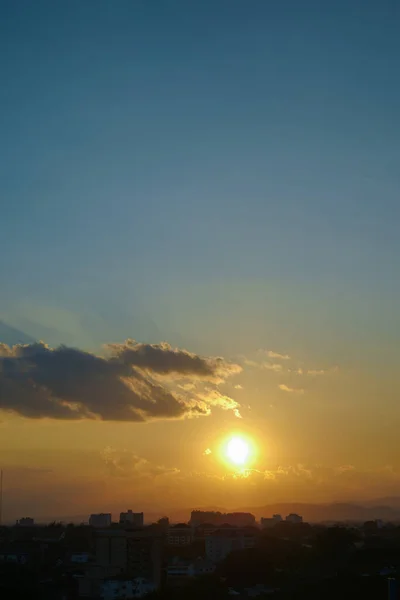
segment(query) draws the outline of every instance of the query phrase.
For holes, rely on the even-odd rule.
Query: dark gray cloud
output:
[[[152,345],[136,343],[130,339],[123,344],[112,344],[108,346],[109,355],[105,358],[81,350],[63,346],[53,349],[42,342],[11,347],[0,343],[0,409],[14,412],[29,418],[47,417],[61,419],[80,419],[84,418],[127,421],[144,421],[154,418],[178,418],[192,414],[209,414],[211,406],[218,405],[213,394],[209,402],[203,397],[180,395],[168,387],[165,376],[178,374],[180,378],[198,378],[212,382],[218,382],[241,369],[236,365],[232,365],[220,358],[204,358],[185,351],[173,349],[167,344]],[[237,408],[237,403],[229,404],[221,398],[221,408]],[[159,375],[163,375],[163,381],[156,380]]]
[[[223,381],[227,376],[240,372],[240,367],[234,364],[228,363],[222,358],[205,358],[181,349],[174,349],[166,342],[158,344],[150,344],[138,343],[133,340],[128,340],[123,344],[111,344],[108,346],[118,357],[122,361],[126,364],[150,371],[155,374],[164,375],[189,375],[194,378],[200,378],[215,382]]]

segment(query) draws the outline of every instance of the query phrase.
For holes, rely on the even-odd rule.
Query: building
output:
[[[9,544],[11,545],[4,547],[3,545],[0,550],[0,564],[7,563],[11,563],[15,564],[24,565],[28,564],[31,560],[32,555],[32,551],[26,547],[14,544]]]
[[[120,512],[120,524],[127,525],[134,527],[144,527],[144,516],[143,512],[139,513],[134,513],[130,509],[126,512]]]
[[[114,577],[120,573],[120,569],[112,567],[102,566],[91,564],[90,563],[84,571],[83,575],[78,578],[78,595],[82,598],[100,598],[103,583],[106,579]]]
[[[123,599],[140,598],[156,590],[154,583],[145,579],[140,577],[133,579],[128,579],[124,577],[117,577],[104,580],[102,585],[100,594],[102,599],[107,600]]]
[[[168,565],[166,571],[168,584],[173,584],[182,582],[191,577],[195,577],[203,575],[209,575],[213,573],[216,568],[213,562],[207,559],[202,558],[198,558],[193,561],[182,559],[178,557],[174,557]]]
[[[138,597],[148,584],[152,584],[152,589],[158,589],[161,583],[162,561],[162,537],[159,528],[145,527],[137,530],[117,528],[109,528],[95,531],[94,538],[94,548],[95,554],[93,563],[89,564],[83,577],[79,579],[79,596],[97,598],[103,593],[108,594],[111,588],[121,591],[124,584],[109,583],[103,590],[103,584],[107,581],[132,581],[142,579],[142,582],[128,585],[126,591],[131,593],[132,589],[136,589],[134,597]]]
[[[180,546],[184,546],[189,545],[193,542],[194,533],[192,528],[188,525],[184,523],[182,523],[169,527],[167,541],[168,545]]]
[[[256,542],[257,534],[256,530],[252,530],[228,528],[219,529],[210,535],[206,537],[205,541],[206,549],[206,557],[214,563],[221,561],[225,558],[232,552],[237,550],[241,550],[254,547]]]
[[[73,553],[70,555],[69,562],[72,564],[84,564],[88,563],[91,557],[89,553],[87,552],[81,552],[77,553]]]
[[[89,520],[89,525],[95,528],[105,528],[111,526],[112,521],[112,517],[111,513],[101,513],[97,514],[91,514]]]
[[[288,515],[287,515],[285,519],[286,522],[295,523],[302,523],[303,521],[303,517],[297,514],[292,513]]]
[[[393,577],[389,577],[388,580],[388,600],[395,600],[399,598],[399,586],[398,581],[397,579]]]
[[[274,526],[278,523],[282,522],[282,518],[280,514],[275,514],[270,518],[266,518],[262,517],[260,521],[262,529],[270,528]]]
[[[28,517],[24,517],[16,521],[16,525],[19,526],[31,527],[34,526],[35,523],[33,518]]]
[[[207,511],[195,510],[191,512],[190,523],[192,527],[197,527],[205,522],[218,527],[224,524],[228,524],[237,527],[247,527],[255,525],[255,517],[250,513],[237,512],[233,513],[224,513],[212,511]]]
[[[157,522],[158,525],[163,532],[168,532],[169,528],[169,518],[165,516],[165,517],[160,518]]]
[[[203,540],[209,535],[213,533],[218,527],[215,525],[208,523],[202,523],[202,524],[195,528],[194,529],[194,539],[199,540]]]
[[[109,529],[97,532],[95,540],[95,561],[97,565],[119,569],[120,574],[126,574],[132,579],[141,577],[153,582],[158,587],[161,576],[162,548],[162,538],[160,533],[155,531],[151,527],[138,530]]]

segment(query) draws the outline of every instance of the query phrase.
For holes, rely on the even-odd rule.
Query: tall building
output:
[[[97,514],[91,514],[89,520],[89,525],[95,528],[103,528],[108,527],[111,525],[112,519],[111,513],[101,513]]]
[[[134,513],[130,509],[126,512],[120,512],[120,524],[127,525],[134,527],[144,527],[144,516],[143,512],[139,513]]]
[[[222,560],[228,556],[232,551],[245,549],[255,547],[257,532],[244,529],[234,529],[227,528],[217,530],[205,538],[206,550],[206,557],[214,563]]]
[[[140,577],[152,582],[158,587],[161,580],[162,556],[162,538],[159,532],[150,527],[137,530],[109,529],[96,532],[95,543],[95,556],[96,564],[106,569],[111,567],[121,574],[134,578]]]
[[[181,546],[189,545],[193,542],[194,534],[193,529],[188,525],[184,523],[179,523],[179,524],[169,527],[167,541],[168,545]]]

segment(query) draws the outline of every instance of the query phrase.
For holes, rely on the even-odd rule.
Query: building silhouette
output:
[[[91,514],[89,520],[89,525],[95,528],[103,528],[111,526],[112,518],[112,517],[111,513],[101,513],[97,514]]]
[[[135,513],[130,509],[126,512],[120,512],[120,518],[119,523],[123,525],[129,525],[133,527],[144,527],[144,516],[143,512],[139,513]]]

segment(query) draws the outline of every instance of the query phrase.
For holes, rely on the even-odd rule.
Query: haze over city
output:
[[[245,510],[267,505],[353,503],[367,507],[376,500],[390,506],[400,507],[399,393],[398,362],[400,337],[399,286],[400,248],[399,223],[399,5],[388,1],[204,1],[34,2],[2,0],[0,24],[0,125],[1,237],[0,284],[0,466],[4,472],[3,522],[12,522],[25,515],[42,520],[132,509],[156,516],[203,507]]]

